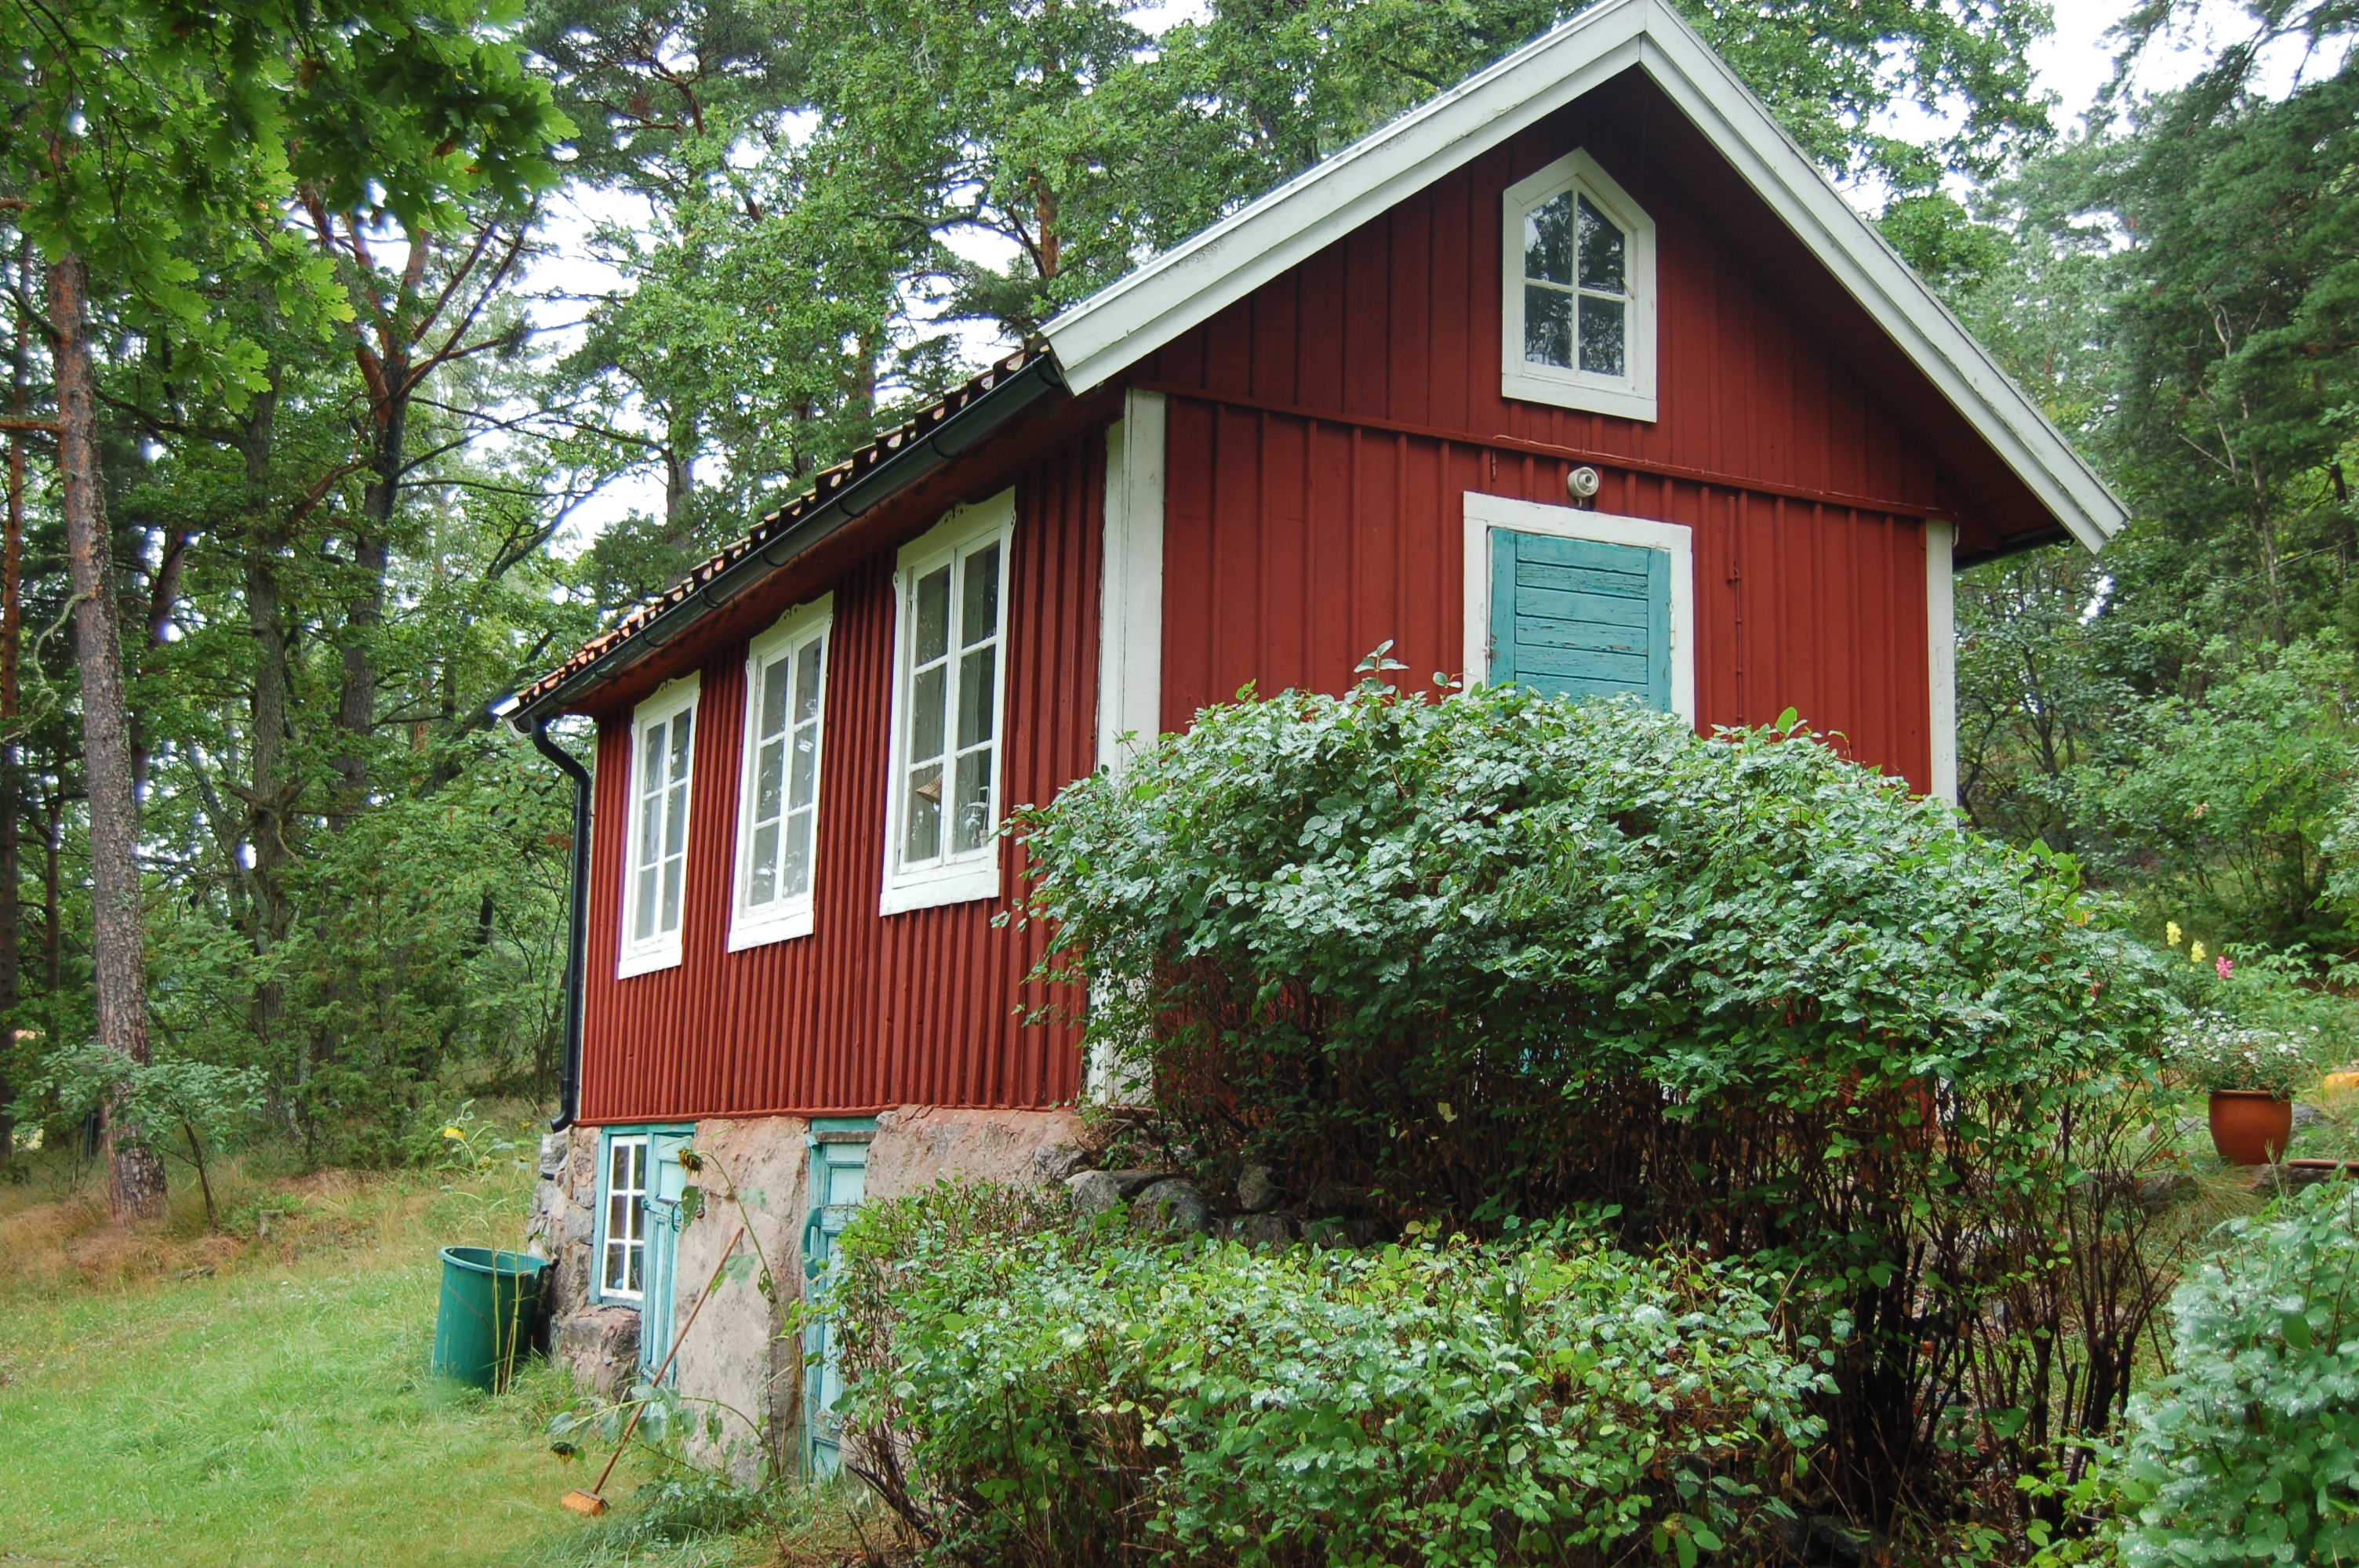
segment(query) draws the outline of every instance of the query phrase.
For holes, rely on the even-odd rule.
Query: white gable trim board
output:
[[[1695,622],[1691,530],[1685,525],[1464,492],[1464,593],[1462,676],[1469,686],[1487,679],[1491,663],[1493,533],[1499,530],[1657,550],[1669,556],[1670,709],[1692,724],[1696,721]]]
[[[1054,319],[1041,330],[1071,389],[1077,394],[1095,386],[1463,164],[1633,67],[1647,73],[2053,514],[2093,552],[2123,525],[2127,513],[2052,424],[1841,193],[1720,58],[1665,0],[1604,0],[1440,97],[1383,128]]]
[[[1954,524],[1942,521],[1929,521],[1925,527],[1927,622],[1930,687],[1930,796],[1953,805],[1958,802],[1956,700],[1956,655],[1953,574]]]

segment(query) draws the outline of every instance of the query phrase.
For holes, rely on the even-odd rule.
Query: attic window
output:
[[[1575,151],[1506,190],[1503,218],[1503,393],[1506,397],[1648,421],[1656,419],[1654,225],[1641,208],[1584,152]]]

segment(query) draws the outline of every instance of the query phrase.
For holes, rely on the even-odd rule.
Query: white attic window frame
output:
[[[1507,398],[1649,422],[1658,419],[1658,283],[1656,226],[1647,211],[1583,150],[1575,150],[1507,189],[1503,197],[1502,265],[1502,391]],[[1528,217],[1553,200],[1570,194],[1577,204],[1585,201],[1622,232],[1623,242],[1624,369],[1618,375],[1578,368],[1582,357],[1577,338],[1569,367],[1537,361],[1527,355],[1526,226]],[[1582,295],[1604,303],[1616,298],[1609,291],[1582,286],[1577,260],[1566,284],[1532,283],[1544,292],[1565,294],[1577,301]]]

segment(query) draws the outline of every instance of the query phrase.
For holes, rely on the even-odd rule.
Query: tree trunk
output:
[[[19,795],[21,741],[16,732],[20,697],[21,585],[25,462],[22,434],[12,433],[8,441],[5,537],[0,537],[0,1162],[13,1158],[14,1122],[6,1108],[16,1094],[5,1072],[15,1046],[16,1011],[21,999],[22,940]],[[21,322],[10,346],[14,414],[25,417],[26,362]]]
[[[277,393],[275,388],[257,396],[243,430],[242,456],[256,523],[245,539],[244,586],[248,632],[254,642],[254,669],[249,720],[249,783],[244,837],[251,854],[247,936],[260,970],[251,1000],[250,1024],[265,1052],[279,1049],[278,1032],[284,1011],[284,986],[267,968],[292,925],[285,873],[294,855],[287,835],[294,792],[286,760],[291,677],[278,562],[284,539],[269,508],[268,486]],[[308,1063],[300,1053],[291,1065],[298,1087],[306,1080]]]
[[[388,535],[396,510],[404,463],[409,365],[406,353],[384,356],[382,406],[376,410],[372,475],[364,493],[352,550],[361,579],[346,607],[345,625],[340,646],[342,679],[337,719],[346,742],[334,765],[342,782],[342,795],[332,819],[340,827],[363,806],[367,787],[368,749],[373,735],[375,689],[374,642],[383,622],[389,552]]]
[[[48,287],[57,390],[60,474],[76,637],[93,901],[93,981],[98,1043],[139,1065],[150,1061],[144,964],[143,900],[138,860],[138,807],[134,787],[122,645],[109,536],[97,470],[94,370],[86,334],[87,267],[80,256],[66,251],[49,264]],[[167,1186],[159,1152],[125,1135],[119,1096],[107,1119],[110,1205],[117,1221],[158,1217],[164,1213]]]

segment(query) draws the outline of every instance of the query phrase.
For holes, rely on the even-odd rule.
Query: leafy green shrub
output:
[[[1001,1190],[947,1187],[866,1210],[843,1238],[844,1274],[831,1297],[851,1383],[846,1410],[886,1496],[944,1561],[1043,1563],[1593,1563],[1652,1552],[1680,1562],[1754,1538],[1784,1511],[1766,1489],[1791,1474],[1816,1432],[1802,1400],[1815,1376],[1780,1349],[1761,1281],[1685,1255],[1640,1260],[1566,1227],[1501,1243],[1257,1253],[1232,1244],[1169,1241],[1060,1220],[1049,1206]]]
[[[2359,1557],[2359,1188],[2339,1182],[2288,1197],[2272,1217],[2230,1222],[2228,1246],[2184,1283],[2172,1298],[2173,1372],[2154,1390],[2133,1397],[2116,1479],[2125,1504],[2120,1554],[2132,1568],[2197,1563],[2288,1563],[2348,1562]]]
[[[1091,1042],[1124,1072],[1149,1081],[1169,1141],[1200,1151],[1208,1181],[1250,1156],[1310,1207],[1397,1224],[1424,1217],[1482,1228],[1585,1203],[1614,1206],[1626,1245],[1696,1245],[1790,1272],[1794,1322],[1857,1325],[1836,1369],[1828,1477],[1854,1516],[1884,1527],[1904,1502],[1948,1515],[1964,1485],[2039,1467],[2072,1433],[2102,1428],[2125,1395],[2136,1346],[2169,1274],[2137,1250],[2153,1216],[2118,1174],[2155,1157],[2129,1098],[2153,1079],[2174,1002],[2161,954],[2097,922],[2069,860],[2001,846],[1793,727],[1699,737],[1684,720],[1623,702],[1572,703],[1484,687],[1433,701],[1371,681],[1340,697],[1298,693],[1207,709],[1122,774],[1087,779],[1024,817],[1033,916],[1051,922],[1050,972],[1088,986]],[[2012,1530],[2015,1492],[1995,1487]]]

